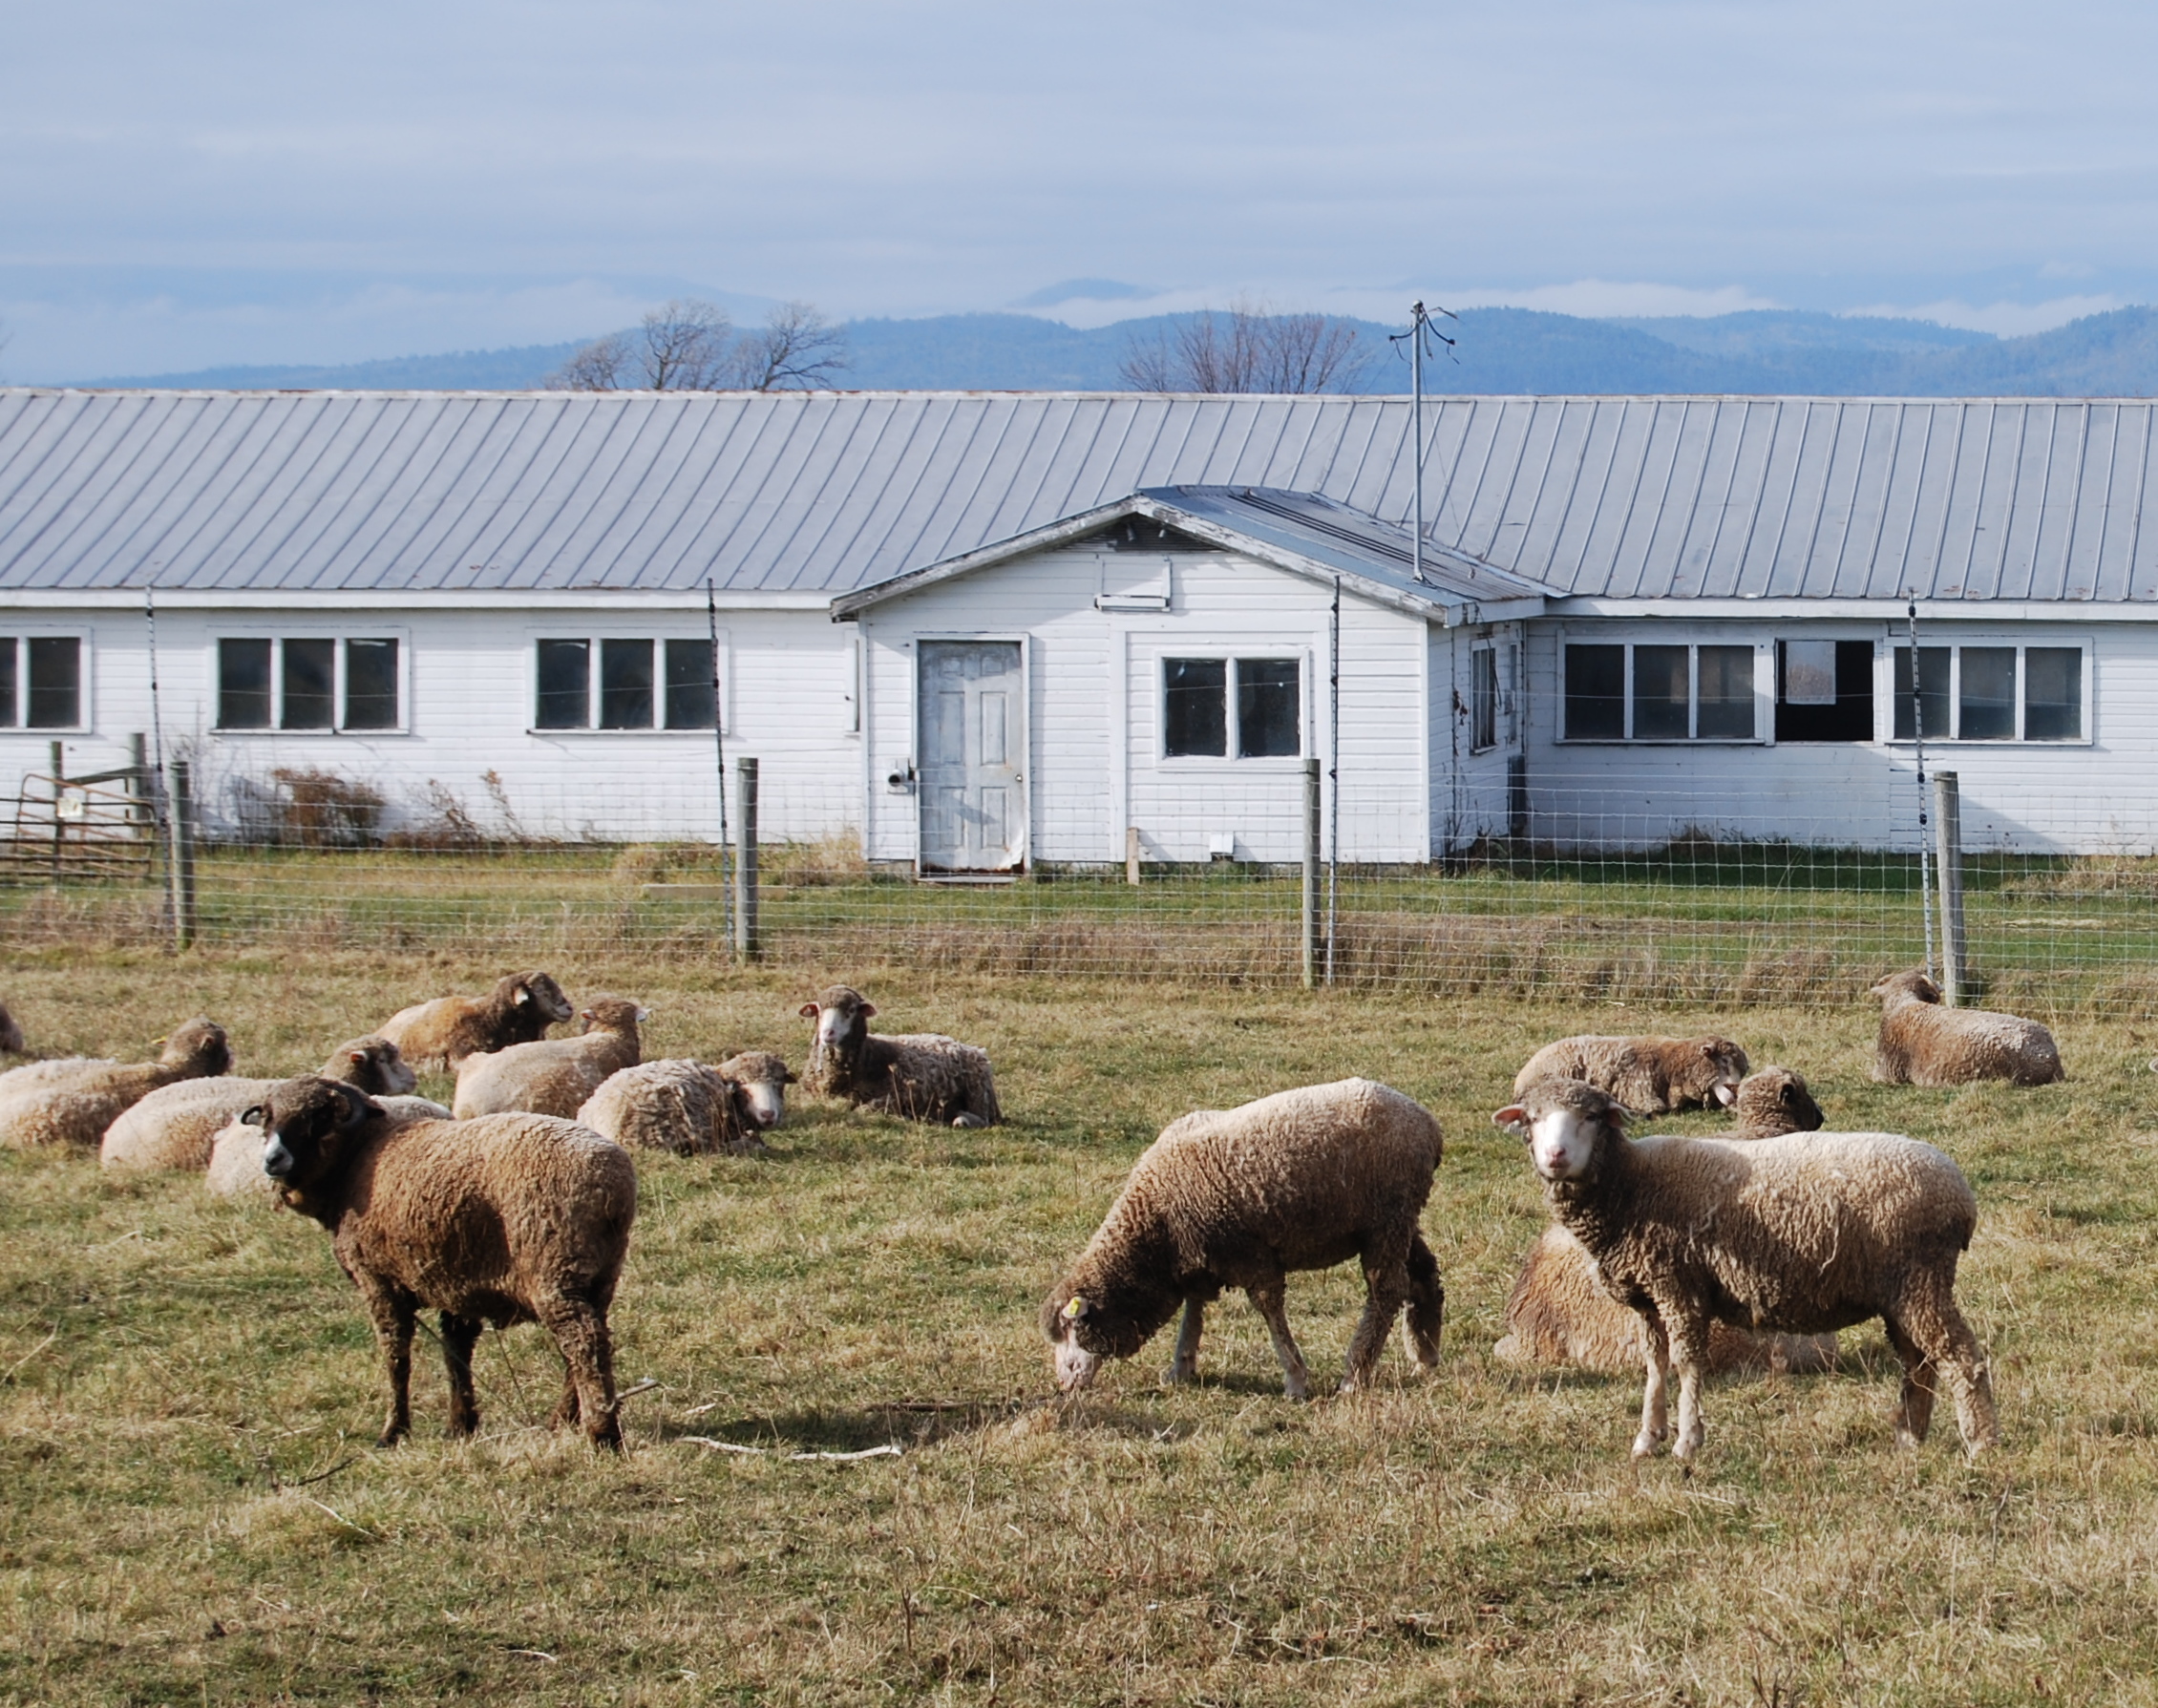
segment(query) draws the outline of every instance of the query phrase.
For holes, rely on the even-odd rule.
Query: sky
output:
[[[243,0],[0,0],[0,380],[31,383],[237,363],[317,363],[571,340],[624,325],[668,294],[716,295],[750,319],[768,302],[805,298],[835,316],[934,314],[1015,306],[1082,325],[1237,301],[1398,320],[1415,296],[1454,307],[1504,303],[1580,314],[1708,314],[1763,306],[1918,316],[2009,334],[2158,296],[2158,9],[2111,2],[1512,0],[1507,4],[931,1],[383,0],[340,8]]]

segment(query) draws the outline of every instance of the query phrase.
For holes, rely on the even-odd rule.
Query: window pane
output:
[[[29,641],[29,685],[27,724],[32,727],[74,727],[82,723],[80,700],[80,643],[75,637],[35,637]]]
[[[1965,647],[1961,648],[1958,740],[2010,740],[2015,733],[2015,649],[2011,647]]]
[[[1227,756],[1226,720],[1227,662],[1217,659],[1168,659],[1164,661],[1164,756]]]
[[[1703,645],[1698,648],[1699,694],[1696,733],[1703,739],[1750,739],[1755,735],[1754,652],[1751,646]]]
[[[543,729],[583,728],[589,725],[589,643],[582,640],[543,640],[538,643],[538,699],[535,727]]]
[[[601,663],[601,727],[606,728],[650,728],[653,725],[653,643],[647,640],[603,640]]]
[[[332,726],[334,643],[327,639],[287,639],[283,642],[283,704],[281,727],[286,729],[327,729]]]
[[[1782,702],[1787,705],[1813,707],[1834,706],[1838,697],[1837,666],[1839,643],[1832,641],[1787,641],[1782,643]]]
[[[1816,644],[1804,642],[1782,642],[1783,661],[1774,727],[1777,742],[1868,742],[1874,738],[1873,706],[1874,648],[1872,642],[1825,642],[1832,672],[1830,696],[1824,704],[1792,700],[1793,687],[1803,687],[1809,693],[1818,692],[1818,679],[1808,681],[1819,655],[1809,659],[1797,649]]]
[[[17,641],[14,637],[0,638],[0,727],[14,727],[18,721]]]
[[[708,640],[669,640],[666,644],[665,724],[670,729],[710,729],[716,725],[711,643]]]
[[[1936,740],[1946,739],[1950,733],[1949,709],[1950,651],[1948,647],[1920,647],[1920,710],[1924,735]],[[1895,740],[1913,740],[1915,732],[1911,688],[1911,654],[1908,645],[1894,648],[1893,669]]]
[[[2024,654],[2025,688],[2025,739],[2034,740],[2081,740],[2082,657],[2081,648],[2028,647]]]
[[[1624,734],[1624,647],[1615,644],[1569,645],[1565,646],[1565,729],[1568,739],[1617,739]]]
[[[220,676],[218,727],[230,729],[268,728],[271,722],[271,643],[265,639],[228,639],[219,642]]]
[[[353,640],[346,642],[346,692],[344,727],[350,729],[392,729],[398,727],[398,642],[393,639]]]
[[[1472,651],[1471,709],[1471,748],[1473,751],[1482,751],[1497,746],[1496,723],[1497,690],[1496,652],[1493,648]]]
[[[1634,648],[1634,683],[1633,735],[1635,739],[1684,739],[1688,734],[1688,650],[1687,646],[1643,645]]]
[[[1301,753],[1300,663],[1294,659],[1239,659],[1237,663],[1238,734],[1239,757],[1290,757]]]

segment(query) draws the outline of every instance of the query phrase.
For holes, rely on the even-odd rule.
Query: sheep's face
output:
[[[334,1076],[372,1095],[406,1095],[417,1089],[416,1072],[404,1061],[398,1046],[384,1038],[369,1037],[340,1046],[336,1060],[339,1070]]]
[[[1129,1317],[1077,1292],[1068,1281],[1053,1291],[1042,1309],[1041,1321],[1045,1338],[1050,1342],[1056,1386],[1064,1393],[1078,1393],[1094,1380],[1105,1359],[1133,1356],[1147,1338]]]
[[[230,1072],[232,1056],[224,1030],[206,1017],[196,1017],[176,1029],[163,1041],[160,1061],[164,1065],[186,1067],[202,1076],[212,1077]]]
[[[608,1032],[635,1037],[639,1024],[651,1019],[650,1012],[630,1001],[605,996],[595,999],[582,1013],[584,1033]]]
[[[747,1119],[760,1128],[777,1128],[784,1120],[785,1086],[797,1081],[778,1056],[764,1052],[745,1052],[721,1065],[720,1073],[737,1088],[737,1102]]]
[[[1613,1098],[1580,1081],[1559,1081],[1537,1086],[1523,1102],[1494,1112],[1493,1124],[1525,1139],[1534,1164],[1541,1179],[1555,1186],[1579,1182],[1592,1173],[1605,1134],[1620,1131],[1625,1111]]]
[[[558,983],[547,973],[535,971],[508,980],[510,1004],[520,1009],[529,1009],[542,1016],[551,1023],[568,1021],[576,1011]]]
[[[1818,1130],[1825,1123],[1825,1116],[1801,1077],[1790,1070],[1771,1065],[1749,1077],[1741,1086],[1736,1106],[1745,1129],[1766,1136],[1787,1132]]]
[[[850,987],[835,986],[824,991],[816,1002],[806,1003],[800,1009],[801,1016],[816,1023],[815,1048],[818,1053],[845,1057],[857,1050],[868,1033],[868,1020],[877,1013],[875,1006]]]
[[[1736,1103],[1739,1088],[1747,1074],[1749,1064],[1744,1048],[1728,1039],[1711,1037],[1690,1041],[1685,1047],[1693,1053],[1681,1077],[1682,1089],[1704,1102],[1729,1108]]]
[[[240,1119],[264,1130],[264,1170],[271,1179],[291,1191],[304,1191],[336,1165],[348,1138],[369,1119],[382,1115],[382,1108],[364,1093],[350,1086],[309,1074],[276,1086],[262,1103],[246,1110]]]
[[[1922,971],[1914,969],[1886,977],[1870,988],[1869,994],[1886,1006],[1898,999],[1909,999],[1933,1005],[1941,1002],[1940,988]]]

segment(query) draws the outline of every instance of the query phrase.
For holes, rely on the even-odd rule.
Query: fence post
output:
[[[171,854],[169,865],[171,910],[176,949],[184,950],[195,940],[197,929],[195,850],[190,768],[188,762],[177,760],[171,764],[170,792],[171,806]]]
[[[737,844],[734,870],[735,959],[741,962],[752,962],[759,957],[757,843],[758,760],[751,756],[737,759]]]
[[[56,887],[63,881],[64,824],[61,813],[64,791],[64,744],[57,740],[50,742],[50,771],[53,785],[52,854],[52,881]]]
[[[1140,830],[1135,826],[1129,826],[1127,830],[1125,862],[1126,880],[1129,885],[1136,887],[1142,883],[1141,867],[1142,843]]]
[[[1942,995],[1946,1006],[1959,1006],[1966,990],[1967,954],[1960,852],[1959,789],[1957,771],[1939,771],[1935,774],[1936,861],[1939,874],[1940,917],[1942,940]]]
[[[1320,873],[1322,832],[1321,765],[1317,756],[1303,760],[1303,840],[1301,892],[1301,981],[1304,989],[1316,988],[1320,961]]]

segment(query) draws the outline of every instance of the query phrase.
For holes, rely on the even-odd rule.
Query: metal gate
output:
[[[919,646],[920,862],[924,871],[994,873],[1013,870],[1025,863],[1026,825],[1025,777],[1026,699],[1020,643],[1013,642],[921,642]]]

